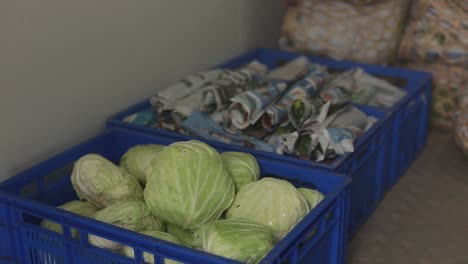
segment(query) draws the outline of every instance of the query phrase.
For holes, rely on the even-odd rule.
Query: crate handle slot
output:
[[[311,233],[310,231],[301,243],[300,242],[299,248],[301,247],[314,236],[317,234],[318,230],[318,226],[316,226],[312,229]]]
[[[364,159],[370,150],[372,148],[368,145],[365,146],[362,146],[360,151],[357,155],[357,159],[356,160],[358,161],[358,165],[357,163],[358,167],[361,163],[361,160]]]
[[[37,181],[33,181],[20,189],[20,195],[26,197],[31,197],[37,194],[38,194],[39,190],[39,185]]]
[[[326,215],[325,219],[327,220],[325,221],[329,221],[333,218],[334,214],[333,212],[328,212]]]
[[[158,255],[153,255],[154,257],[154,263],[157,264],[164,264],[164,258]]]
[[[385,136],[385,131],[382,130],[384,129],[382,129],[377,132],[377,137],[376,142],[377,146],[379,146],[384,143],[386,135]]]
[[[348,174],[351,170],[353,166],[352,162],[348,162],[342,166],[343,168],[342,173]]]
[[[410,101],[407,105],[407,109],[412,109],[416,104],[416,100],[414,99]]]
[[[74,164],[74,162],[69,162],[71,163],[66,164],[60,168],[46,175],[42,178],[42,182],[45,189],[64,179],[70,176],[72,172]],[[45,191],[47,190],[43,190],[41,191]]]
[[[3,263],[16,263],[12,257],[8,256],[0,256],[0,262]]]

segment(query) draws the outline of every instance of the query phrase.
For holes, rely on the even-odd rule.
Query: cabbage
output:
[[[165,147],[161,145],[147,144],[149,145],[138,145],[131,148],[124,154],[121,160],[120,165],[130,174],[136,177],[142,184],[146,184],[146,173],[149,166],[151,162],[154,158],[158,156],[159,152]]]
[[[141,201],[125,201],[110,206],[97,212],[94,217],[97,220],[124,228],[133,231],[150,230],[159,231],[164,229],[163,223],[158,219],[151,215],[145,203]],[[90,234],[89,239],[91,244],[101,248],[105,248],[116,251],[120,249],[122,245],[118,243],[99,237]]]
[[[203,250],[210,253],[239,261],[250,264],[260,262],[274,246],[277,242],[273,231],[269,228],[248,220],[240,219],[232,219],[230,220],[219,220],[205,224],[196,231],[196,236],[201,240]]]
[[[144,191],[144,197],[150,211],[156,216],[165,221],[179,226],[185,229],[195,229],[205,223],[218,219],[223,212],[231,205],[235,195],[235,188],[232,178],[226,170],[220,156],[215,149],[202,142],[194,140],[190,141],[173,143],[162,150],[158,159],[153,162],[148,171],[147,184]]]
[[[189,247],[198,246],[194,244],[194,235],[192,231],[186,230],[178,226],[171,224],[167,224],[167,232],[175,237],[180,241],[182,245]]]
[[[97,210],[95,206],[89,203],[76,200],[78,201],[72,201],[64,204],[58,207],[58,208],[71,212],[84,216],[89,217],[93,217]],[[43,220],[40,225],[44,228],[61,234],[63,233],[62,227],[60,224],[47,220]],[[72,237],[79,240],[79,232],[75,229],[71,229]]]
[[[264,178],[259,181],[250,183],[239,191],[231,208],[227,211],[226,218],[228,219],[239,218],[251,220],[259,224],[272,228],[279,239],[281,239],[291,230],[295,227],[295,225],[305,217],[309,211],[309,208],[306,200],[297,190],[293,185],[286,181],[272,178]]]
[[[95,154],[88,154],[81,158],[75,163],[71,177],[72,184],[79,198],[84,199],[101,209],[124,200],[142,200],[142,189],[137,179],[127,173],[121,168],[99,155]]]
[[[303,195],[307,202],[310,210],[311,210],[317,206],[324,198],[324,195],[318,191],[316,190],[305,188],[298,188],[297,190]]]
[[[227,170],[233,178],[237,192],[243,187],[249,183],[253,181],[257,181],[260,176],[260,171],[259,166],[255,158],[251,154],[239,152],[226,152],[221,154],[221,157]]]
[[[158,231],[142,231],[139,233],[149,236],[163,240],[169,242],[177,244],[181,244],[180,243],[175,237],[170,234],[164,232]],[[128,257],[133,259],[134,257],[134,252],[133,248],[126,246],[124,246],[123,251],[122,251],[124,255]],[[145,263],[154,263],[154,258],[153,254],[148,253],[144,251],[143,256]],[[172,261],[174,260],[164,259],[164,264],[178,264],[181,262]]]

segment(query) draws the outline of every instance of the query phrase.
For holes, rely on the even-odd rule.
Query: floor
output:
[[[412,166],[387,195],[374,213],[350,243],[348,254],[348,264],[468,264],[468,160],[454,144],[450,136],[441,132],[433,131],[429,136],[425,150]]]

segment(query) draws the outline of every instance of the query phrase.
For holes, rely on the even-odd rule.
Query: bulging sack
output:
[[[460,105],[458,110],[455,116],[455,140],[459,146],[464,152],[468,159],[468,86],[464,86],[460,92]]]
[[[468,1],[464,0],[417,0],[414,4],[410,20],[407,27],[399,49],[399,57],[403,60],[424,62],[439,63],[468,67]]]
[[[338,60],[346,60],[377,64],[390,64],[396,55],[398,46],[409,6],[408,0],[305,0],[299,2],[297,6],[290,7],[285,16],[282,29],[282,36],[279,41],[281,48],[291,51],[331,57]]]
[[[468,69],[461,67],[444,65],[442,64],[408,64],[403,67],[425,71],[432,73],[433,77],[432,96],[431,125],[437,128],[447,130],[452,130],[454,123],[454,115],[459,105],[459,92],[468,85]]]

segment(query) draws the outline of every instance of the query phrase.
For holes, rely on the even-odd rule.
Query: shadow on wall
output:
[[[257,0],[253,1],[242,1],[241,12],[241,16],[243,16],[241,27],[246,29],[243,39],[245,43],[248,43],[248,48],[264,47],[269,48],[273,48],[277,47],[277,40],[279,39],[281,26],[284,14],[286,9],[283,6],[283,0]]]

